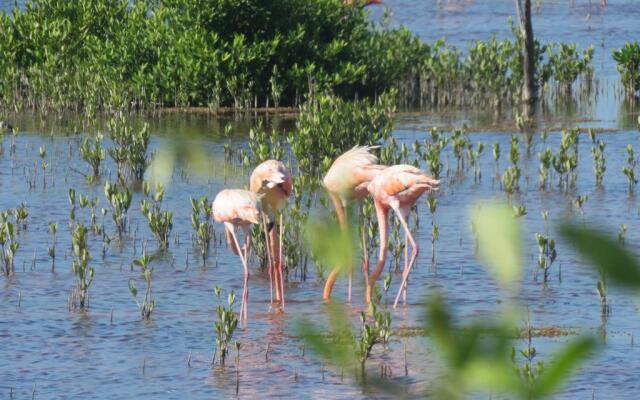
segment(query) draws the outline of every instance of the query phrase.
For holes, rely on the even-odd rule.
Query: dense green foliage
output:
[[[253,0],[229,1],[225,0],[82,0],[67,2],[54,0],[30,0],[23,9],[15,8],[12,16],[0,14],[0,100],[4,106],[106,109],[129,107],[207,105],[264,106],[268,101],[294,105],[308,92],[310,86],[348,96],[358,93],[369,94],[386,89],[410,61],[409,54],[397,54],[410,49],[397,43],[416,40],[406,29],[380,30],[374,28],[361,8],[343,5],[339,0],[291,0],[272,2]]]
[[[622,82],[626,90],[628,96],[632,98],[636,97],[637,93],[640,89],[640,44],[637,42],[626,42],[624,48],[613,50],[613,57],[617,64],[617,68],[620,74]]]
[[[232,0],[28,0],[23,8],[14,8],[12,15],[0,14],[0,106],[6,108],[82,109],[90,112],[129,108],[143,109],[172,106],[232,106],[236,109],[258,106],[299,105],[312,93],[329,91],[343,98],[375,96],[394,87],[399,89],[399,98],[409,104],[451,104],[514,101],[522,85],[520,38],[471,43],[469,51],[465,53],[447,45],[443,39],[430,46],[403,27],[395,28],[369,21],[365,9],[344,4],[339,0],[284,0],[280,1]],[[573,46],[537,45],[539,82],[542,87],[553,79],[567,88],[581,75],[590,71],[591,50],[581,54]]]

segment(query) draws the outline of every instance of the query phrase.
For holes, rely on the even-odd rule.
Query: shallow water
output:
[[[185,177],[177,171],[167,190],[164,205],[174,213],[174,227],[169,254],[155,261],[154,292],[157,304],[151,323],[144,323],[126,286],[132,277],[142,286],[138,271],[131,271],[131,261],[140,255],[141,240],[146,240],[151,251],[156,246],[138,207],[141,194],[136,192],[130,214],[132,236],[121,249],[112,244],[103,261],[99,236],[89,242],[96,274],[90,290],[91,309],[85,316],[67,311],[67,297],[73,281],[70,270],[67,188],[74,187],[81,194],[100,197],[101,207],[106,205],[101,185],[89,185],[78,171],[87,172],[76,146],[82,135],[41,135],[28,129],[17,136],[15,156],[8,154],[10,136],[5,137],[4,154],[0,159],[0,209],[15,207],[24,200],[29,206],[29,227],[21,236],[14,277],[2,280],[0,322],[1,392],[20,398],[31,395],[34,386],[39,398],[95,397],[102,398],[159,397],[205,397],[236,394],[235,360],[225,371],[209,366],[215,344],[215,285],[241,292],[241,262],[222,245],[216,247],[203,269],[191,241],[189,196],[213,196],[225,185],[219,170],[212,179]],[[540,210],[549,210],[552,222],[574,215],[570,203],[577,193],[590,196],[584,207],[585,220],[596,221],[614,233],[621,222],[630,226],[626,241],[637,244],[639,232],[632,227],[638,215],[637,199],[627,197],[626,179],[621,172],[627,143],[638,144],[639,132],[624,131],[599,135],[607,142],[605,190],[595,190],[588,136],[581,135],[577,190],[567,194],[556,189],[545,192],[537,190],[537,152],[546,147],[557,148],[561,135],[552,131],[545,146],[536,135],[530,157],[523,165],[522,193],[515,201],[527,205],[527,215],[523,217],[526,270],[521,301],[529,307],[533,327],[556,327],[595,334],[601,324],[595,275],[560,241],[549,287],[534,279],[537,251],[533,233],[545,231]],[[474,183],[471,171],[463,180],[450,175],[438,196],[437,220],[441,236],[436,248],[437,272],[430,267],[430,218],[423,198],[420,202],[417,239],[423,249],[410,283],[409,304],[393,312],[393,328],[420,326],[423,321],[423,296],[437,288],[443,290],[461,320],[494,311],[501,299],[493,280],[475,259],[467,208],[477,200],[504,196],[493,180],[495,168],[489,147],[498,141],[504,151],[499,170],[506,168],[505,154],[511,136],[500,132],[474,132],[470,138],[487,146],[481,162],[482,182]],[[320,300],[322,286],[311,268],[306,283],[294,277],[288,285],[286,314],[270,311],[268,277],[254,268],[250,283],[250,324],[235,335],[242,344],[239,376],[239,397],[270,396],[297,398],[302,393],[316,397],[362,397],[366,395],[315,360],[308,354],[302,357],[294,325],[302,316],[322,321],[325,307]],[[588,396],[634,398],[640,393],[635,377],[640,358],[632,338],[640,334],[637,305],[632,297],[612,290],[613,313],[607,321],[607,344],[568,386],[564,398]],[[215,134],[218,121],[194,117],[173,116],[153,121],[151,131],[175,135],[205,148],[212,158],[222,158],[223,139]],[[429,338],[408,338],[409,390],[414,394],[425,388],[438,372]],[[387,353],[378,352],[368,363],[375,378],[383,361],[391,366],[395,376],[403,375],[403,342],[395,336]],[[427,137],[427,118],[407,117],[398,119],[395,137],[409,144]],[[25,178],[39,161],[38,147],[46,146],[50,163],[45,190],[39,173],[36,189],[30,191]],[[57,269],[52,273],[47,251],[50,239],[46,228],[49,221],[59,221]],[[543,360],[566,338],[536,338],[534,342]],[[363,285],[357,273],[352,315],[363,309]],[[163,134],[153,137],[152,147],[170,144],[172,139]],[[347,286],[340,280],[335,289],[335,298],[345,299]],[[455,158],[448,147],[444,169],[455,169]],[[78,220],[88,222],[89,210],[77,210]],[[397,289],[399,277],[395,274],[388,301]],[[105,225],[110,235],[115,231],[109,217]],[[213,133],[193,138],[192,131]],[[235,177],[226,186],[242,185]],[[264,362],[267,345],[270,349],[269,362]],[[242,137],[231,142],[241,147]],[[107,161],[107,171],[115,168]]]
[[[35,389],[36,398],[202,398],[235,396],[237,378],[240,397],[307,397],[362,398],[368,395],[308,355],[302,356],[294,324],[304,316],[320,322],[325,318],[325,307],[320,300],[322,285],[311,268],[306,282],[293,277],[287,288],[288,304],[284,315],[270,310],[268,275],[253,268],[250,284],[250,324],[234,337],[243,343],[237,376],[233,351],[226,371],[209,366],[215,345],[215,285],[241,293],[241,264],[224,245],[216,246],[203,268],[191,243],[189,196],[214,196],[222,187],[241,186],[248,171],[229,177],[218,169],[210,179],[183,176],[178,169],[167,189],[164,206],[174,212],[173,238],[168,255],[154,261],[154,295],[157,305],[150,323],[143,323],[126,285],[132,277],[142,287],[138,272],[130,269],[131,261],[138,256],[144,239],[152,250],[156,245],[139,210],[140,193],[136,193],[129,213],[136,240],[129,238],[121,249],[112,245],[103,261],[99,237],[89,243],[96,274],[91,290],[91,310],[85,315],[67,312],[67,297],[72,284],[67,192],[71,186],[81,194],[100,197],[100,207],[106,206],[102,184],[88,185],[80,172],[88,171],[77,151],[81,136],[66,120],[43,123],[29,116],[14,119],[21,132],[17,137],[15,157],[9,154],[10,136],[5,136],[4,153],[0,158],[0,210],[28,203],[29,227],[21,234],[15,276],[0,283],[0,391],[3,397],[29,398]],[[627,144],[640,145],[638,132],[630,128],[635,117],[617,97],[614,82],[618,79],[609,52],[626,40],[637,38],[640,7],[633,1],[610,1],[606,9],[586,1],[545,1],[533,20],[536,31],[544,40],[566,40],[596,47],[596,76],[601,73],[605,88],[593,104],[581,105],[572,112],[555,113],[545,123],[552,128],[573,124],[582,118],[581,126],[620,129],[598,135],[607,142],[605,190],[595,190],[589,138],[582,134],[576,192],[563,193],[556,188],[545,192],[537,190],[537,152],[548,146],[556,150],[561,136],[554,130],[544,144],[535,136],[530,158],[524,157],[519,203],[527,205],[527,215],[523,217],[525,252],[522,303],[528,306],[533,327],[558,327],[577,332],[596,333],[602,326],[595,274],[560,240],[549,286],[534,280],[537,254],[534,233],[546,231],[539,211],[549,210],[552,223],[569,216],[580,219],[570,204],[576,194],[588,194],[583,216],[616,234],[620,222],[629,225],[627,240],[631,248],[640,238],[634,224],[639,214],[637,197],[628,197],[626,179],[621,172]],[[471,171],[464,179],[446,178],[438,198],[437,221],[440,227],[437,273],[431,268],[430,217],[423,197],[419,203],[420,225],[416,235],[422,251],[409,288],[409,303],[393,313],[393,329],[420,326],[423,322],[423,296],[441,288],[462,320],[494,311],[501,300],[495,284],[475,258],[468,216],[468,207],[478,200],[504,196],[493,179],[495,169],[490,146],[497,141],[502,146],[501,173],[505,167],[510,137],[500,125],[510,117],[482,111],[456,110],[438,114],[399,116],[394,135],[408,145],[426,138],[431,125],[471,125],[471,141],[487,145],[481,160],[482,182],[474,183]],[[607,343],[572,380],[559,398],[637,398],[640,394],[636,371],[640,366],[640,351],[632,342],[639,333],[638,304],[632,295],[611,289],[612,312],[606,324]],[[387,0],[395,23],[400,21],[429,41],[443,36],[463,46],[468,40],[510,35],[506,20],[513,12],[513,1],[414,2]],[[376,354],[368,363],[373,379],[383,362],[391,366],[394,376],[407,383],[411,395],[427,388],[439,372],[430,338],[392,338],[390,351]],[[150,119],[153,147],[193,142],[215,159],[222,159],[225,140],[218,135],[225,121],[198,115],[169,115]],[[26,178],[40,162],[37,149],[43,144],[48,148],[46,190],[39,172],[35,191],[29,189]],[[56,269],[52,274],[46,248],[50,245],[47,223],[59,221]],[[540,359],[547,359],[566,338],[534,338]],[[234,147],[245,146],[250,119],[235,123]],[[364,308],[362,281],[356,273],[352,316]],[[403,343],[407,340],[409,376],[403,379]],[[341,279],[334,290],[335,298],[346,299],[346,285]],[[455,170],[455,160],[449,146],[446,152],[447,165]],[[78,220],[88,222],[88,210],[77,210]],[[396,274],[388,298],[390,302],[400,280]],[[106,228],[111,235],[115,227],[107,217]],[[0,0],[0,10],[15,2]],[[276,126],[287,127],[291,121],[275,121]],[[374,19],[381,8],[373,8]],[[115,170],[108,159],[107,170]],[[269,361],[264,360],[269,345]]]

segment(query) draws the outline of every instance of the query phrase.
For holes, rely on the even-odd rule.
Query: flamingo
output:
[[[263,195],[261,200],[263,209],[269,216],[273,224],[267,236],[266,222],[264,226],[265,238],[267,245],[268,270],[270,281],[271,304],[273,302],[273,283],[275,266],[275,275],[276,301],[281,301],[283,308],[285,303],[284,296],[284,278],[282,256],[282,216],[280,212],[287,202],[292,192],[292,180],[290,171],[281,161],[273,160],[266,160],[255,168],[250,178],[250,191]],[[280,228],[278,231],[276,215],[280,213]]]
[[[261,223],[262,210],[261,205],[261,195],[246,190],[234,189],[225,189],[218,193],[212,204],[212,210],[213,218],[218,222],[224,223],[225,235],[230,248],[236,254],[240,257],[244,270],[244,284],[243,293],[240,311],[240,318],[246,322],[248,318],[248,289],[249,271],[247,262],[251,241],[250,225]],[[235,230],[236,226],[240,228],[244,231],[244,244],[241,249]]]
[[[339,224],[342,230],[346,232],[347,228],[346,208],[349,201],[354,200],[360,200],[368,194],[367,187],[373,178],[379,174],[387,166],[377,165],[377,157],[370,151],[376,147],[366,146],[355,146],[350,150],[338,157],[332,164],[324,178],[323,183],[333,201]],[[330,273],[325,284],[322,298],[326,301],[330,298],[333,286],[341,270],[341,266],[336,266]],[[348,301],[351,301],[351,282],[352,266],[349,265],[349,278]]]
[[[407,264],[406,256],[400,288],[394,302],[395,309],[401,295],[404,291],[404,299],[406,303],[406,289],[408,277],[417,257],[419,248],[407,224],[407,219],[410,209],[424,192],[438,190],[439,181],[431,177],[416,167],[409,165],[396,165],[386,169],[371,181],[367,189],[374,199],[380,234],[380,246],[379,257],[375,269],[368,282],[366,297],[367,302],[371,301],[373,288],[385,265],[388,248],[387,241],[387,223],[389,210],[392,209],[398,217],[405,232],[405,239],[409,240],[412,246],[411,261]]]

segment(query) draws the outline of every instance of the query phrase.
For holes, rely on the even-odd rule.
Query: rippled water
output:
[[[241,264],[223,245],[218,246],[203,269],[190,240],[191,233],[189,196],[213,195],[225,185],[219,170],[215,179],[186,178],[178,171],[168,187],[164,205],[174,213],[174,237],[168,255],[155,262],[154,295],[158,304],[151,323],[144,323],[126,286],[130,278],[139,279],[138,273],[130,269],[131,260],[140,254],[141,240],[148,240],[150,249],[156,247],[139,209],[140,193],[136,193],[130,213],[135,242],[129,238],[121,249],[112,245],[103,261],[99,237],[89,244],[97,274],[91,289],[91,310],[86,316],[67,311],[66,300],[73,281],[70,269],[67,189],[73,186],[79,193],[100,197],[101,205],[106,205],[101,185],[89,186],[79,172],[87,169],[76,150],[81,135],[43,135],[28,129],[17,136],[15,157],[8,154],[9,138],[5,138],[5,153],[0,159],[0,209],[15,207],[24,200],[29,206],[29,229],[21,235],[15,276],[2,282],[0,317],[1,392],[23,398],[35,390],[40,398],[87,397],[206,397],[236,394],[236,374],[233,366],[224,371],[209,366],[215,343],[214,323],[216,303],[213,286],[241,291]],[[552,131],[545,146],[536,135],[529,160],[525,158],[522,192],[517,201],[527,206],[524,228],[526,270],[522,300],[529,307],[533,326],[566,328],[576,332],[596,332],[601,324],[595,275],[560,241],[559,253],[548,288],[533,279],[537,252],[533,234],[544,231],[540,210],[549,210],[552,222],[574,214],[570,203],[577,193],[590,196],[584,207],[585,219],[595,221],[615,233],[620,222],[629,224],[628,243],[639,242],[633,221],[638,218],[637,199],[628,197],[621,169],[627,143],[638,144],[638,132],[601,133],[606,143],[607,170],[605,191],[595,191],[589,139],[581,136],[577,191],[567,194],[555,190],[544,192],[537,190],[537,152],[545,147],[558,148],[560,135]],[[302,357],[293,324],[303,316],[323,320],[325,307],[320,300],[322,285],[311,270],[306,283],[294,278],[288,285],[286,314],[270,311],[268,277],[255,269],[250,280],[250,324],[236,335],[242,343],[239,377],[239,397],[270,396],[298,398],[301,393],[317,397],[361,397],[365,395],[309,356]],[[471,172],[462,180],[449,176],[438,197],[437,219],[441,234],[436,250],[438,262],[437,273],[430,266],[430,220],[423,198],[419,208],[421,223],[416,236],[423,249],[409,289],[409,305],[393,312],[393,327],[415,327],[423,323],[423,296],[438,288],[443,290],[462,319],[494,310],[500,300],[494,283],[475,259],[467,208],[479,199],[503,196],[493,179],[495,168],[489,149],[481,159],[482,181],[474,184]],[[587,396],[636,398],[638,391],[635,371],[640,367],[637,347],[631,343],[640,329],[636,305],[630,296],[612,290],[613,312],[606,325],[607,345],[567,388],[566,397]],[[197,117],[172,116],[153,121],[153,147],[169,144],[182,133],[209,132],[206,136],[182,140],[205,146],[212,158],[221,158],[224,140],[216,135],[218,121]],[[409,338],[409,376],[406,380],[412,394],[423,389],[438,371],[429,338]],[[394,136],[409,144],[425,138],[429,125],[422,117],[399,118]],[[403,341],[394,337],[389,353],[377,353],[369,363],[374,377],[383,361],[399,376],[403,370]],[[50,165],[44,191],[40,174],[36,190],[29,190],[25,178],[39,162],[37,149],[43,144],[47,148]],[[46,226],[51,220],[60,222],[57,269],[52,273],[46,250],[50,240]],[[475,132],[470,135],[472,142],[499,143],[508,150],[510,135],[497,132]],[[563,339],[534,339],[542,358],[546,357]],[[363,284],[357,278],[352,313],[363,309]],[[343,281],[338,282],[334,296],[344,299],[347,291]],[[447,150],[446,167],[456,168],[452,153]],[[88,221],[88,210],[78,210],[78,220]],[[107,220],[108,232],[115,232],[111,220]],[[391,295],[400,280],[395,274]],[[270,349],[269,362],[264,362],[267,345]],[[505,169],[507,161],[502,158],[499,169]],[[244,145],[241,138],[233,146]]]
[[[130,214],[133,237],[120,249],[113,244],[103,261],[99,237],[89,243],[96,273],[91,292],[91,310],[85,315],[67,312],[67,297],[72,284],[67,191],[72,186],[81,194],[100,197],[101,207],[106,205],[101,185],[88,185],[81,174],[88,170],[77,152],[81,136],[64,119],[52,125],[27,116],[14,119],[20,128],[14,157],[8,153],[10,136],[5,136],[4,153],[0,158],[0,210],[28,203],[29,227],[20,237],[15,276],[0,282],[0,396],[24,398],[36,393],[36,398],[205,398],[236,395],[243,398],[274,397],[360,398],[368,395],[300,350],[294,327],[301,316],[323,321],[325,307],[320,300],[322,284],[311,270],[305,283],[296,278],[288,283],[286,314],[274,313],[269,306],[269,284],[266,274],[254,269],[250,283],[250,324],[235,335],[242,345],[238,375],[233,359],[226,371],[209,366],[215,344],[215,285],[241,292],[241,263],[222,244],[208,257],[206,269],[198,261],[198,254],[191,244],[189,196],[214,196],[222,187],[243,185],[241,181],[217,171],[212,179],[188,177],[177,171],[165,197],[165,206],[174,213],[173,238],[168,255],[155,261],[154,296],[158,303],[151,323],[143,323],[126,285],[132,277],[142,286],[138,272],[130,269],[131,260],[140,255],[141,240],[148,240],[150,249],[156,247],[138,206],[141,194],[136,192]],[[570,203],[578,193],[590,196],[584,207],[584,217],[615,233],[622,222],[629,226],[627,241],[632,245],[639,242],[637,197],[628,197],[625,178],[621,172],[627,144],[640,145],[638,132],[629,128],[635,116],[627,111],[610,88],[618,77],[609,56],[612,48],[638,36],[637,20],[640,9],[634,1],[609,1],[606,9],[591,1],[544,1],[534,20],[536,32],[545,39],[575,41],[596,46],[596,67],[611,84],[596,105],[582,108],[568,120],[554,117],[546,123],[552,128],[576,123],[584,115],[593,119],[579,125],[623,129],[599,134],[607,143],[605,189],[596,191],[588,137],[581,135],[577,190],[568,194],[555,190],[544,192],[537,190],[537,152],[546,147],[557,148],[561,137],[554,128],[544,145],[536,134],[529,159],[524,156],[522,190],[516,201],[527,206],[527,215],[523,217],[526,270],[521,301],[529,307],[532,325],[594,333],[602,327],[595,274],[560,240],[549,286],[534,280],[537,252],[534,233],[546,230],[539,212],[549,210],[552,222],[576,215]],[[423,199],[419,202],[420,224],[416,237],[422,249],[409,289],[409,304],[392,313],[395,329],[423,325],[423,297],[437,288],[443,290],[462,320],[493,311],[500,301],[494,282],[475,259],[467,208],[477,200],[504,196],[493,179],[495,171],[490,145],[499,142],[503,151],[500,170],[505,169],[510,136],[501,128],[493,128],[494,118],[464,110],[435,115],[404,115],[397,118],[395,137],[408,144],[425,139],[432,124],[459,125],[466,122],[472,126],[471,141],[486,143],[482,161],[483,181],[474,184],[471,172],[463,179],[446,178],[438,197],[437,219],[440,229],[437,272],[430,268],[430,219]],[[640,366],[640,352],[632,339],[640,333],[638,307],[633,296],[613,289],[610,294],[613,309],[606,325],[607,343],[568,385],[561,398],[637,398],[640,393],[636,372]],[[506,18],[513,13],[513,1],[414,1],[388,0],[394,23],[402,22],[429,41],[442,36],[462,46],[467,40],[509,35]],[[152,147],[188,142],[205,148],[213,159],[222,159],[225,140],[218,135],[223,121],[203,116],[170,115],[151,119]],[[403,377],[403,344],[407,341],[409,377],[401,378],[412,395],[421,392],[439,373],[430,338],[393,338],[390,351],[376,354],[368,363],[374,378],[383,362],[390,365],[395,377]],[[44,190],[40,172],[36,190],[30,190],[25,179],[39,163],[38,147],[45,145],[49,166]],[[57,269],[52,273],[47,251],[50,242],[47,223],[59,221]],[[535,338],[541,360],[547,358],[566,338]],[[356,273],[352,316],[364,308],[362,279]],[[251,121],[234,122],[238,135],[231,141],[235,148],[246,145],[246,133]],[[346,282],[339,281],[334,292],[336,298],[346,298]],[[446,165],[455,168],[455,159],[448,148]],[[78,210],[78,220],[88,221],[88,210]],[[0,1],[0,10],[11,6],[14,1]],[[390,295],[397,289],[399,278],[395,275]],[[108,218],[107,228],[111,234],[115,229]],[[279,126],[287,127],[291,121],[278,121]],[[267,347],[271,350],[268,362],[264,359]],[[375,19],[381,9],[373,8]],[[115,169],[107,160],[107,170]]]

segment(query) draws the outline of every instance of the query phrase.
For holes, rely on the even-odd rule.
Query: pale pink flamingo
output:
[[[212,205],[212,213],[215,221],[224,223],[226,239],[232,251],[240,257],[244,270],[244,285],[240,313],[240,319],[246,322],[248,318],[248,282],[249,278],[248,257],[251,241],[251,231],[250,226],[253,224],[260,224],[262,219],[261,196],[250,191],[237,189],[225,189],[218,193]],[[244,244],[241,248],[235,232],[235,227],[240,227],[244,233]]]
[[[350,150],[338,157],[332,164],[324,178],[323,183],[333,202],[341,229],[346,233],[347,227],[346,207],[351,200],[360,200],[368,194],[367,187],[373,178],[387,167],[377,164],[377,157],[370,152],[374,147],[366,146],[355,146]],[[333,286],[339,274],[345,266],[335,266],[328,276],[323,293],[323,299],[330,299]],[[351,301],[351,283],[352,265],[347,266],[349,272],[348,301]]]
[[[275,274],[275,282],[276,301],[280,301],[284,309],[285,302],[284,289],[284,276],[282,250],[282,217],[281,210],[286,204],[292,192],[292,180],[290,171],[281,161],[273,160],[266,160],[255,168],[250,178],[250,190],[255,193],[262,194],[262,209],[269,217],[272,227],[268,230],[265,223],[265,238],[267,245],[268,270],[270,281],[271,302],[273,302],[273,282]],[[279,215],[280,229],[277,228],[278,218]]]
[[[387,224],[389,210],[393,209],[400,221],[404,229],[406,237],[411,243],[413,249],[410,262],[408,263],[405,255],[405,265],[402,276],[402,281],[394,303],[394,309],[397,305],[402,292],[406,303],[406,289],[408,277],[417,257],[419,248],[410,231],[406,221],[411,207],[424,192],[437,190],[439,181],[432,178],[418,168],[408,165],[396,165],[386,169],[373,179],[367,188],[374,200],[380,232],[380,248],[378,261],[375,270],[369,278],[366,296],[367,302],[371,301],[373,288],[385,265],[388,248],[387,239]]]

